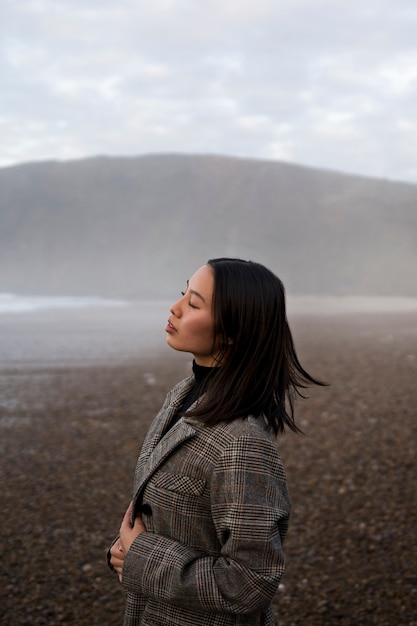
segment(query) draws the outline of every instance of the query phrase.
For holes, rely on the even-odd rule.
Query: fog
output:
[[[143,359],[150,363],[162,353],[168,359],[176,354],[166,346],[164,329],[169,315],[170,301],[127,302],[118,306],[104,305],[87,308],[66,308],[27,312],[0,314],[0,368],[4,369],[73,367],[100,364],[121,364]],[[286,299],[289,321],[305,316],[318,315],[322,316],[396,313],[417,311],[417,298],[391,298],[290,296]]]
[[[281,163],[222,157],[165,155],[132,158],[101,158],[63,163],[28,164],[0,170],[0,217],[0,291],[16,294],[98,296],[128,299],[174,298],[184,286],[191,273],[210,258],[221,256],[236,256],[264,263],[282,279],[289,294],[304,295],[417,297],[417,186],[346,175]]]
[[[131,359],[150,358],[165,347],[165,336],[164,329],[169,312],[167,303],[144,303],[113,307],[103,307],[86,309],[65,309],[16,314],[0,314],[0,367],[57,367],[80,366],[113,362],[122,363]]]

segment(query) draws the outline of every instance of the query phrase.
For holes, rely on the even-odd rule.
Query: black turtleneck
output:
[[[209,375],[213,370],[213,368],[199,365],[193,360],[192,368],[194,375],[195,381],[193,386],[183,400],[182,404],[179,408],[179,412],[182,413],[184,412],[198,399],[202,392],[205,383]]]
[[[177,412],[171,421],[167,429],[168,430],[173,427],[175,423],[179,420],[182,414],[187,411],[190,406],[198,399],[204,390],[204,386],[209,375],[214,371],[212,367],[203,366],[198,364],[193,360],[192,368],[195,380],[193,386],[184,398]]]

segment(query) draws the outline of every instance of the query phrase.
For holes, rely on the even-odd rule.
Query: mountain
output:
[[[171,297],[180,291],[189,275],[209,258],[219,256],[237,256],[265,263],[282,278],[289,293],[417,296],[417,185],[373,179],[276,162],[216,156],[170,155],[151,155],[131,158],[97,157],[78,161],[29,163],[0,169],[0,292],[118,296],[137,298]]]

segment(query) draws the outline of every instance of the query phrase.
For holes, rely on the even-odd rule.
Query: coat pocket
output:
[[[202,495],[206,486],[206,482],[204,479],[164,472],[158,472],[154,480],[154,484],[158,487],[170,491],[186,495],[193,495],[197,496]]]

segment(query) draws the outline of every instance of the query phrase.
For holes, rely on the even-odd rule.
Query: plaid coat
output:
[[[284,569],[282,544],[287,531],[290,507],[285,475],[279,455],[273,441],[261,421],[251,417],[210,427],[190,418],[182,418],[162,437],[163,432],[194,382],[192,376],[181,382],[169,393],[161,410],[154,420],[146,437],[136,466],[133,497],[135,515],[140,512],[147,530],[137,537],[126,556],[123,571],[122,584],[126,593],[124,626],[272,626],[274,622],[271,603]]]

